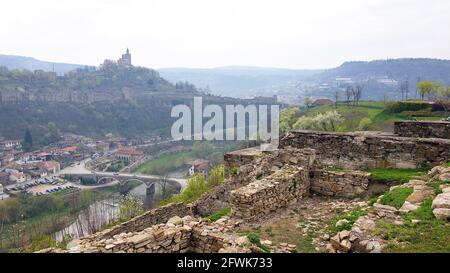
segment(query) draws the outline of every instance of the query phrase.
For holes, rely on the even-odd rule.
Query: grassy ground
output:
[[[367,215],[367,212],[358,208],[348,213],[342,214],[337,216],[333,218],[332,219],[328,225],[328,232],[331,234],[335,234],[341,231],[346,230],[351,230],[352,226],[359,217]],[[347,220],[347,223],[343,224],[339,226],[336,226],[336,223],[341,220]]]
[[[318,115],[316,114],[335,110],[343,116],[345,120],[337,129],[337,131],[343,131],[376,130],[391,132],[393,131],[393,125],[395,121],[411,120],[414,115],[414,119],[427,121],[432,120],[439,120],[444,116],[440,113],[432,112],[428,113],[424,111],[417,112],[411,111],[403,113],[391,113],[384,111],[385,107],[384,102],[363,101],[354,106],[341,103],[337,104],[337,108],[333,105],[329,105],[310,108],[305,110],[305,114],[308,116]]]
[[[430,170],[426,168],[420,169],[404,169],[382,168],[376,168],[368,170],[371,174],[371,179],[378,182],[391,182],[406,183],[410,180],[424,175]]]
[[[389,241],[387,245],[383,250],[384,252],[397,253],[402,253],[406,252],[411,253],[422,253],[426,252],[443,253],[450,253],[450,226],[447,222],[435,219],[432,210],[432,200],[429,199],[422,203],[420,208],[414,212],[402,214],[404,221],[404,225],[397,225],[382,221],[378,222],[375,232],[378,235]],[[419,220],[419,223],[413,223],[412,219]]]
[[[184,151],[175,153],[165,155],[157,159],[151,160],[146,162],[137,168],[135,172],[137,173],[150,174],[160,175],[165,174],[168,172],[173,171],[183,166],[186,162],[195,158],[193,151]]]
[[[323,106],[312,108],[306,110],[306,115],[315,115],[317,114],[335,110],[343,116],[345,120],[338,128],[338,131],[347,131],[370,130],[386,130],[390,131],[394,121],[407,119],[405,117],[400,115],[384,112],[384,106],[383,102],[373,102],[363,101],[358,105],[354,106],[343,104],[338,104],[337,108],[333,105]],[[368,124],[362,127],[360,126],[363,119],[369,120]]]
[[[413,189],[408,187],[397,187],[391,191],[384,194],[380,201],[381,204],[391,206],[400,209],[403,204],[408,196],[413,192]]]
[[[229,208],[225,208],[225,209],[218,211],[214,213],[207,217],[210,220],[214,222],[218,220],[222,217],[228,215],[231,211],[231,209]]]

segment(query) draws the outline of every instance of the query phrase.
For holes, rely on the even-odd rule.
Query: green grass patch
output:
[[[148,174],[161,175],[180,168],[190,160],[195,159],[194,152],[190,151],[181,151],[183,152],[178,152],[162,156],[159,158],[147,161],[136,169],[136,173]]]
[[[356,221],[359,217],[367,215],[367,211],[358,208],[346,214],[340,215],[333,218],[330,222],[328,226],[328,232],[331,234],[335,234],[341,231],[346,230],[350,230],[352,226]],[[336,224],[339,220],[343,220],[344,219],[348,221],[348,223],[338,226],[336,226]]]
[[[271,251],[271,249],[267,246],[261,243],[260,238],[260,237],[259,233],[253,232],[251,232],[247,234],[247,237],[250,242],[260,248],[263,252],[270,253]]]
[[[218,211],[212,214],[207,217],[208,219],[214,222],[218,220],[224,216],[228,215],[231,211],[231,208],[225,208],[225,209]]]
[[[448,181],[434,180],[436,181],[429,182],[428,185],[434,188],[435,193],[436,195],[442,193],[442,189],[440,187],[441,185],[450,184],[450,181],[446,180]]]
[[[397,225],[383,221],[377,222],[377,227],[374,232],[389,242],[382,252],[399,253],[427,253],[431,252],[436,253],[450,253],[450,227],[446,222],[434,218],[432,211],[432,199],[430,198],[423,202],[419,209],[413,212],[402,214],[402,216],[405,220],[404,225]],[[420,220],[420,223],[412,223],[412,219]]]
[[[428,168],[414,169],[404,169],[384,168],[377,168],[373,169],[370,169],[367,171],[371,173],[371,179],[375,181],[382,182],[393,182],[406,183],[415,177],[419,177],[427,174]]]
[[[413,191],[413,189],[408,187],[397,187],[391,191],[384,194],[380,201],[381,204],[390,206],[394,207],[398,209],[402,206],[406,199]]]

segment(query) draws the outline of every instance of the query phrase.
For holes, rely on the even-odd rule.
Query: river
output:
[[[118,218],[119,203],[121,196],[118,192],[113,197],[93,203],[89,207],[78,214],[74,222],[62,230],[55,233],[54,236],[57,242],[61,242],[66,235],[70,235],[74,239],[86,236],[102,229],[106,225],[113,223]],[[128,192],[130,194],[142,200],[145,209],[148,210],[154,207],[162,199],[163,191],[161,184],[155,183],[155,192],[152,194],[147,194],[147,188],[146,184],[141,184]],[[179,186],[171,185],[166,186],[166,190],[168,196],[179,193],[180,189],[179,185],[177,184]]]

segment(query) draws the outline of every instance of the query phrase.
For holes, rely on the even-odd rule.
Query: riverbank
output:
[[[93,204],[102,200],[109,199],[119,195],[124,190],[118,185],[111,185],[113,186],[93,189],[87,189],[77,192],[64,195],[60,195],[32,196],[22,195],[0,202],[0,252],[26,252],[33,251],[40,247],[47,247],[48,244],[53,243],[49,239],[54,233],[61,230],[75,222],[79,214],[83,211],[87,209]],[[138,182],[134,183],[127,183],[127,192],[139,186],[141,183]]]

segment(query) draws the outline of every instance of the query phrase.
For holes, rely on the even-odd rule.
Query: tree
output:
[[[351,86],[347,86],[346,91],[346,98],[347,106],[350,106],[350,100],[352,97],[354,92],[353,91],[353,87]]]
[[[329,111],[324,113],[320,113],[313,117],[304,116],[299,118],[292,128],[298,129],[305,130],[311,130],[332,131],[336,131],[338,125],[344,121],[343,117],[336,111]]]
[[[335,105],[336,110],[338,106],[339,94],[339,90],[335,90],[334,92],[335,104]]]
[[[437,92],[437,101],[440,102],[440,103],[444,109],[444,111],[448,114],[450,102],[450,86],[448,87],[442,86],[442,85],[438,87]]]
[[[144,212],[143,203],[141,200],[129,194],[125,196],[119,201],[119,207],[118,216],[121,221],[126,221],[143,213]]]
[[[401,94],[402,100],[406,100],[408,99],[409,87],[409,83],[406,79],[405,81],[402,81],[399,85],[399,90]]]
[[[310,97],[306,96],[304,98],[304,103],[307,108],[310,108],[312,105],[312,101]]]
[[[359,104],[359,102],[362,96],[362,92],[364,87],[361,85],[357,85],[354,90],[354,101],[355,101],[358,106]]]
[[[417,84],[417,88],[421,97],[421,100],[424,100],[425,96],[427,96],[431,94],[435,87],[435,83],[434,83],[430,81],[422,81],[418,83]]]
[[[59,131],[56,124],[53,122],[49,122],[47,125],[47,132],[44,136],[43,140],[43,144],[46,145],[57,142],[60,138]]]
[[[24,150],[26,151],[30,151],[32,149],[33,145],[33,141],[32,136],[30,130],[27,129],[25,133],[22,145]]]

